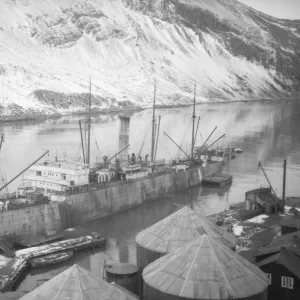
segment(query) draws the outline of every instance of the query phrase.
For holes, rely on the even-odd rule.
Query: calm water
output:
[[[201,117],[197,141],[200,146],[215,126],[219,126],[211,140],[212,141],[225,133],[227,137],[218,144],[242,148],[245,152],[230,162],[229,170],[235,178],[231,186],[223,190],[196,188],[188,192],[157,200],[139,207],[86,225],[78,230],[77,234],[85,233],[93,230],[99,232],[109,239],[109,248],[104,252],[81,252],[76,254],[73,259],[66,264],[46,269],[32,270],[20,284],[18,290],[32,290],[36,285],[36,279],[50,279],[75,262],[90,270],[101,277],[104,259],[116,261],[135,263],[135,236],[138,232],[172,213],[184,205],[191,204],[198,210],[207,215],[219,212],[229,207],[230,204],[242,201],[247,190],[268,184],[258,166],[258,160],[262,163],[275,191],[281,197],[282,187],[282,173],[283,159],[288,158],[287,185],[287,196],[300,195],[299,177],[300,173],[300,104],[294,102],[239,103],[202,105],[196,106],[196,114]],[[3,179],[8,180],[43,153],[44,149],[50,150],[50,157],[54,158],[57,152],[58,157],[78,157],[80,153],[80,137],[78,125],[79,116],[41,122],[29,122],[0,125],[0,132],[5,133],[5,142],[0,154],[1,184]],[[170,140],[163,135],[164,130],[179,144],[185,149],[190,149],[191,123],[191,106],[157,111],[162,116],[158,152],[158,158],[162,157],[171,158],[178,155],[178,150]],[[118,130],[117,115],[92,116],[92,136],[91,143],[92,161],[104,155],[113,156],[117,151]],[[130,152],[138,153],[144,141],[142,155],[149,153],[151,132],[151,110],[131,114]],[[21,178],[9,187],[9,192],[13,192],[22,179]]]

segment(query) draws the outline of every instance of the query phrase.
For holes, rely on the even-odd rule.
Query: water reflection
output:
[[[272,103],[268,102],[260,103],[239,103],[204,105],[198,105],[195,113],[201,117],[197,142],[200,146],[215,126],[219,126],[211,139],[211,142],[226,132],[226,138],[217,143],[225,146],[229,141],[232,146],[242,147],[245,151],[243,156],[240,160],[240,165],[235,165],[238,172],[253,172],[259,159],[264,163],[274,163],[285,156],[291,159],[291,163],[298,164],[298,156],[300,133],[298,129],[300,124],[299,115],[299,105],[296,101],[285,103],[278,102]],[[12,177],[42,153],[44,149],[50,149],[50,157],[59,156],[75,157],[80,155],[80,137],[78,121],[85,116],[73,116],[57,119],[1,124],[0,129],[5,135],[5,142],[1,151],[0,160],[1,171],[5,180]],[[165,157],[170,158],[179,154],[179,150],[174,145],[163,133],[165,131],[179,144],[185,149],[189,149],[190,145],[191,117],[191,107],[187,107],[167,109],[158,109],[157,114],[162,116],[157,158]],[[118,114],[108,115],[101,115],[97,114],[92,116],[91,148],[92,162],[105,154],[111,156],[117,152],[118,138],[118,131],[117,124]],[[152,113],[150,109],[138,112],[131,112],[131,123],[130,152],[139,152],[143,145],[142,155],[149,153],[151,140],[151,123]],[[14,189],[20,182],[19,178],[9,189]]]

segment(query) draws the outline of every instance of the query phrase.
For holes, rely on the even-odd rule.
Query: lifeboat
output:
[[[43,267],[51,265],[54,265],[68,260],[73,257],[74,253],[73,251],[65,251],[67,252],[62,252],[48,255],[41,257],[35,258],[30,261],[31,266],[35,268],[38,267]]]

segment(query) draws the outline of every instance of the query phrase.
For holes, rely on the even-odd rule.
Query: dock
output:
[[[214,186],[223,187],[227,185],[232,183],[233,178],[231,175],[222,173],[219,173],[214,175],[203,179],[203,185],[209,185]]]
[[[28,268],[30,264],[31,259],[61,252],[70,251],[68,250],[76,251],[84,249],[99,247],[106,247],[106,239],[102,237],[97,233],[90,233],[92,234],[74,238],[52,243],[46,245],[28,248],[16,251],[14,256],[0,271],[0,291],[3,292],[11,291],[11,290],[17,281],[24,273]]]

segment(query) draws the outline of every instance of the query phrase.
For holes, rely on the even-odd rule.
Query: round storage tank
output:
[[[197,239],[204,234],[206,234],[218,240],[225,245],[229,246],[231,248],[235,248],[236,240],[233,234],[228,232],[222,228],[217,226],[208,219],[206,217],[198,215],[195,211],[188,207],[183,208],[141,232],[136,236],[137,250],[137,265],[139,269],[143,270],[146,266],[162,256],[175,250],[187,243]]]
[[[138,287],[139,279],[138,270],[137,266],[131,264],[125,263],[117,263],[112,265],[106,266],[106,278],[107,282],[111,283],[113,282],[125,288],[135,294],[138,294]]]
[[[137,296],[116,284],[111,284],[99,278],[91,272],[75,264],[61,273],[47,281],[19,299],[22,300],[30,300],[53,299],[78,299],[101,300],[105,300],[109,299],[114,300],[135,300],[139,299]]]
[[[142,275],[144,283],[143,294],[143,300],[189,300],[193,299],[202,300],[223,300],[227,299],[244,300],[267,300],[268,282],[267,275],[254,265],[224,245],[204,234],[196,240],[183,246],[174,252],[166,255],[147,266],[144,270]]]

